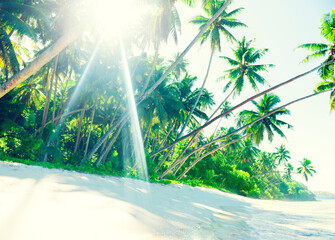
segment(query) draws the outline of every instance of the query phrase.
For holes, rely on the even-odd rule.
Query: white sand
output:
[[[284,239],[335,239],[335,202],[288,202],[257,200],[247,198],[210,189],[180,185],[149,184],[141,181],[114,177],[103,177],[60,170],[52,170],[39,167],[27,166],[20,164],[0,162],[0,240],[56,240],[137,239]]]

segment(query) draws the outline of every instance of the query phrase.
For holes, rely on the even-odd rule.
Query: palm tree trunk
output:
[[[191,164],[177,179],[178,180],[179,180],[192,168],[201,160],[211,154],[227,146],[229,146],[229,145],[239,141],[247,137],[248,136],[252,135],[250,134],[248,134],[238,139],[223,145],[219,147],[208,152],[198,159]]]
[[[145,143],[147,139],[147,138],[150,134],[151,129],[153,120],[154,112],[154,108],[150,116],[150,120],[148,126],[148,128],[143,138],[143,143],[146,145]]]
[[[63,91],[62,92],[62,96],[59,107],[57,114],[58,117],[60,113],[62,108],[63,108],[65,94],[68,86],[68,84],[72,74],[72,70],[71,68],[70,73],[66,81],[66,83]]]
[[[172,147],[179,142],[190,137],[195,134],[199,132],[203,129],[207,127],[220,118],[226,115],[243,106],[249,102],[261,96],[285,85],[305,76],[309,74],[326,65],[330,64],[335,61],[335,59],[327,63],[324,63],[304,73],[294,77],[290,79],[275,86],[255,95],[249,98],[227,111],[219,115],[206,123],[202,126],[198,128],[190,133],[180,138],[169,145],[162,148],[150,156],[153,156],[157,154],[162,151],[163,151]]]
[[[74,153],[76,153],[79,147],[80,140],[80,136],[82,125],[83,119],[85,114],[85,110],[82,110],[81,113],[80,118],[78,123],[78,127],[76,141],[74,151]],[[84,107],[86,104],[87,103],[84,103]]]
[[[58,56],[57,54],[55,61],[53,72],[53,73],[51,77],[50,83],[49,90],[47,94],[46,100],[43,113],[42,123],[42,127],[41,136],[43,135],[43,129],[45,126],[49,109],[51,99],[53,84],[53,82],[55,78],[57,69],[58,61]]]
[[[155,53],[151,68],[150,72],[145,83],[141,92],[139,95],[139,98],[142,97],[142,96],[145,92],[150,82],[151,77],[155,69],[156,64],[158,56],[159,50],[159,43],[155,50]]]
[[[88,148],[89,143],[92,130],[93,120],[94,122],[95,111],[97,106],[98,100],[99,102],[98,97],[95,102],[94,107],[92,111],[92,113],[90,117],[90,126],[89,130],[88,139],[87,138],[84,154],[84,158],[86,158],[86,156]]]
[[[38,57],[26,67],[18,73],[16,74],[5,83],[0,86],[0,98],[1,98],[10,91],[18,85],[27,79],[34,74],[37,73],[40,68],[50,61],[79,36],[79,31],[71,31],[64,35],[60,38],[52,45],[47,49]]]
[[[58,84],[58,77],[55,77],[56,81],[55,84],[54,93],[53,106],[53,110],[52,119],[56,118],[55,117],[56,105],[56,100]],[[60,55],[57,55],[56,60],[57,63],[58,61],[58,56]]]

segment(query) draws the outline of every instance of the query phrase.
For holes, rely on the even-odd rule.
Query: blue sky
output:
[[[305,50],[294,50],[298,45],[311,42],[324,42],[319,30],[321,17],[335,7],[334,2],[330,0],[245,0],[235,0],[227,11],[243,6],[244,10],[238,18],[249,26],[242,29],[235,29],[231,31],[236,38],[241,39],[244,35],[248,39],[254,39],[256,48],[268,48],[270,52],[263,58],[262,63],[271,63],[277,65],[267,73],[263,75],[272,86],[319,65],[321,59],[305,64],[300,63],[307,54]],[[325,94],[290,106],[291,116],[282,118],[294,126],[294,130],[285,130],[287,139],[276,137],[272,143],[264,142],[261,146],[262,150],[273,151],[283,142],[291,153],[293,165],[296,167],[303,158],[311,159],[318,173],[306,183],[301,177],[296,179],[304,183],[312,190],[321,190],[335,192],[335,156],[333,148],[335,148],[335,113],[329,113],[329,94]],[[199,27],[188,24],[189,18],[202,13],[200,6],[190,9],[180,4],[178,8],[182,23],[182,33],[177,46],[168,46],[162,54],[167,55],[173,55],[177,50],[182,51],[189,43],[197,33]],[[223,40],[221,53],[216,52],[206,88],[215,94],[215,99],[218,104],[226,95],[222,92],[224,83],[215,81],[229,67],[218,57],[223,55],[232,56],[231,49],[233,45]],[[283,104],[300,97],[313,93],[313,88],[320,79],[316,73],[299,80],[273,92],[281,97]],[[202,45],[196,44],[186,57],[189,61],[189,73],[198,76],[200,85],[206,70],[210,53],[209,43]],[[230,100],[234,105],[255,93],[248,88],[242,92],[241,96]],[[223,125],[232,123],[222,121]]]

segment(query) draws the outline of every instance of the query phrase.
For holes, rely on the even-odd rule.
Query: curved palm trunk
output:
[[[18,85],[27,79],[34,74],[38,72],[38,70],[51,60],[79,36],[79,31],[71,31],[57,40],[54,44],[49,47],[38,57],[26,67],[18,73],[16,74],[8,81],[0,86],[0,98],[1,98],[10,91]]]
[[[207,82],[208,77],[212,61],[215,49],[213,48],[211,52],[211,54],[208,66],[205,77],[204,79],[201,87],[196,100],[182,128],[179,134],[178,139],[181,136],[185,129],[196,107],[198,103],[200,98],[206,82]]]
[[[145,83],[141,92],[139,95],[139,97],[140,99],[145,92],[150,82],[150,80],[155,69],[156,64],[158,56],[159,50],[159,44],[155,50],[155,53],[151,68],[150,72]]]
[[[209,62],[204,80],[200,89],[196,100],[192,107],[191,111],[190,111],[186,120],[179,134],[176,139],[177,140],[181,137],[192,115],[198,103],[205,85],[206,81],[207,81],[211,65],[215,49],[213,47],[212,49]],[[155,169],[156,172],[163,164],[174,150],[174,147],[173,147],[169,149],[158,165]]]
[[[152,156],[156,155],[157,154],[162,151],[163,151],[172,147],[179,142],[190,137],[195,134],[199,132],[203,129],[207,127],[220,118],[230,113],[246,104],[251,101],[261,96],[285,85],[305,76],[313,72],[326,65],[328,65],[334,62],[335,60],[335,59],[329,62],[325,63],[324,63],[304,73],[294,77],[271,88],[268,89],[251,97],[242,102],[229,110],[219,115],[206,123],[202,126],[188,134],[184,136],[167,146],[158,150],[158,151],[151,155]],[[322,93],[325,92],[324,90]]]
[[[80,136],[82,125],[83,119],[85,114],[85,110],[82,110],[81,113],[78,125],[78,127],[76,141],[74,151],[74,153],[76,153],[79,147],[80,139],[81,137]],[[87,103],[84,103],[84,107],[86,104]]]
[[[239,141],[253,134],[250,134],[246,135],[240,138],[228,143],[221,146],[208,152],[204,155],[195,161],[176,179],[179,180],[191,169],[200,161],[204,158],[213,153],[227,146],[229,146],[229,145]]]

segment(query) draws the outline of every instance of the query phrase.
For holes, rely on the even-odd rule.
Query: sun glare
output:
[[[144,7],[140,4],[138,0],[125,0],[121,1],[117,0],[97,0],[96,4],[94,9],[92,9],[94,18],[97,23],[97,28],[102,34],[105,38],[109,38],[118,36],[128,30],[130,25],[135,22],[143,15],[144,11]]]

